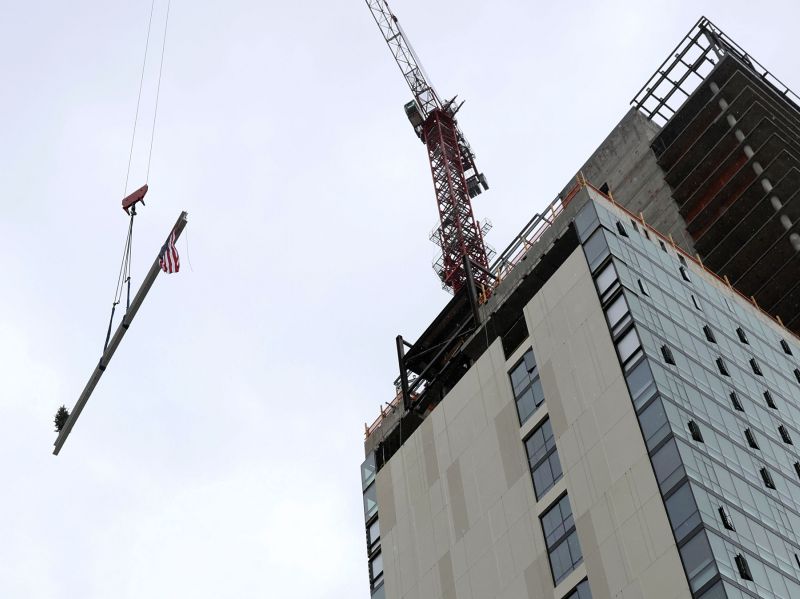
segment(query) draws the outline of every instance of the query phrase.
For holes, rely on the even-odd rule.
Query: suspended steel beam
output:
[[[115,332],[79,398],[57,438],[54,444],[55,448],[53,454],[58,455],[77,420],[128,329],[130,325],[161,270],[159,262],[160,252],[159,253]],[[167,238],[174,232],[176,242],[187,223],[187,214],[184,210],[181,214]]]

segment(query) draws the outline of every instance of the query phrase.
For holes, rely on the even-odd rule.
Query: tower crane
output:
[[[489,188],[486,179],[476,168],[474,155],[456,120],[456,114],[463,103],[457,103],[455,97],[449,100],[441,100],[426,74],[418,58],[386,0],[365,0],[413,95],[413,99],[405,105],[405,112],[417,135],[426,146],[433,180],[440,222],[436,236],[442,251],[442,265],[438,272],[444,287],[456,294],[471,280],[477,285],[489,288],[492,277],[489,271],[487,250],[483,240],[483,233],[473,214],[471,199]]]

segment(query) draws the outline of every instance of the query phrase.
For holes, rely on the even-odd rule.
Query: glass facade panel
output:
[[[564,597],[564,599],[592,599],[592,597],[588,581],[589,580],[585,579],[579,583],[569,594]]]
[[[693,592],[698,590],[705,584],[710,581],[717,571],[714,558],[705,532],[701,530],[696,535],[680,548],[680,553],[690,584],[690,588]]]

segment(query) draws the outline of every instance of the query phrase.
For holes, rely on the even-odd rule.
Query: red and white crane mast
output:
[[[473,153],[454,117],[461,105],[455,103],[455,98],[442,102],[431,84],[401,27],[385,0],[365,0],[404,77],[412,92],[414,100],[405,105],[405,111],[415,131],[426,146],[432,174],[440,220],[438,236],[443,255],[443,261],[440,276],[445,287],[457,293],[465,286],[469,277],[468,268],[477,286],[490,287],[491,277],[488,272],[488,257],[481,230],[474,217],[470,199],[489,188],[484,175],[477,170]]]

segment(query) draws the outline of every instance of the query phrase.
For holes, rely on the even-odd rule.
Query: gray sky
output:
[[[149,9],[148,0],[3,1],[0,23],[0,187],[2,191],[0,227],[0,381],[0,596],[32,598],[250,597],[339,598],[369,597],[359,479],[364,421],[375,419],[380,402],[391,400],[396,369],[394,336],[400,332],[413,341],[448,299],[430,267],[436,248],[426,239],[437,218],[425,153],[401,110],[409,95],[364,2],[173,1],[147,206],[139,211],[134,237],[133,274],[137,287],[180,209],[189,211],[188,240],[180,240],[182,273],[160,277],[59,457],[52,456],[53,414],[60,404],[73,405],[101,353],[127,222],[120,207]],[[442,95],[467,99],[459,119],[493,188],[475,202],[476,215],[494,222],[488,241],[500,250],[534,213],[548,203],[623,115],[630,99],[701,14],[705,14],[795,90],[800,89],[797,2],[703,1],[698,2],[394,0],[392,5]],[[130,189],[144,182],[165,0],[158,0]]]

